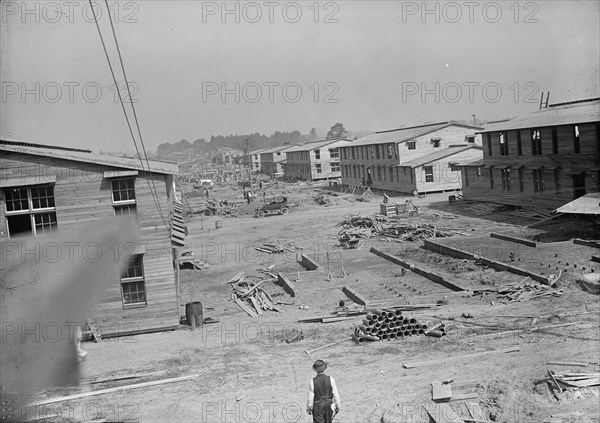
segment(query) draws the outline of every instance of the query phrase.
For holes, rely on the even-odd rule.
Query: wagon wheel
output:
[[[289,212],[289,208],[285,207],[282,207],[280,210],[280,214],[285,215],[287,215]]]
[[[266,213],[262,210],[258,210],[260,211],[257,211],[256,215],[258,218],[262,218],[265,217]]]

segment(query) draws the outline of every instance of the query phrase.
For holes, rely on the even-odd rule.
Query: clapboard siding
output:
[[[518,206],[533,206],[549,209],[555,209],[573,200],[575,196],[574,175],[584,174],[586,192],[596,192],[600,190],[600,140],[599,123],[585,123],[579,125],[579,153],[575,149],[575,125],[566,125],[539,128],[541,136],[541,154],[532,155],[532,128],[505,131],[508,147],[508,155],[501,155],[500,140],[500,132],[483,133],[484,145],[484,166],[493,166],[494,188],[490,187],[489,169],[480,168],[480,177],[476,176],[478,168],[470,166],[461,166],[463,195],[465,199],[488,201]],[[534,175],[532,167],[541,167],[543,172],[544,191],[536,193],[534,187]],[[510,190],[503,189],[500,169],[495,167],[510,165]],[[519,168],[523,168],[524,181],[522,191],[519,182]],[[554,169],[558,170],[559,189],[556,187]],[[518,149],[518,136],[519,132],[521,136],[521,155]],[[557,138],[553,146],[553,132]],[[491,141],[491,155],[488,153]]]
[[[121,326],[126,323],[144,330],[171,327],[179,323],[171,243],[168,225],[171,207],[172,176],[158,173],[148,173],[140,171],[135,180],[137,219],[142,244],[145,250],[143,261],[147,303],[146,307],[124,308],[122,301],[121,287],[118,281],[107,291],[102,301],[92,315],[100,329]],[[67,228],[102,219],[114,218],[111,179],[103,177],[105,170],[119,170],[115,167],[13,152],[3,152],[0,162],[0,170],[4,179],[21,178],[34,178],[34,184],[50,183],[55,178],[54,191],[58,229]],[[4,194],[2,193],[0,211],[0,238],[8,238],[8,232],[4,202]],[[159,203],[163,213],[164,221],[158,212],[149,184],[156,188]]]

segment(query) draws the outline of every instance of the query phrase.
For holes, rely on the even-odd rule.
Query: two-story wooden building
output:
[[[110,288],[96,310],[89,310],[103,336],[118,336],[133,333],[170,329],[179,326],[179,312],[172,251],[172,245],[182,245],[185,234],[181,203],[176,194],[175,181],[179,166],[168,162],[150,161],[142,166],[139,159],[116,157],[92,153],[87,150],[11,141],[0,141],[0,238],[6,240],[28,236],[38,236],[108,218],[132,217],[132,223],[138,226],[141,240],[132,253],[118,283]]]
[[[340,148],[341,156],[342,184],[352,186],[368,185],[373,188],[384,190],[409,193],[418,192],[422,193],[461,189],[460,173],[455,169],[451,169],[447,162],[451,160],[466,160],[481,157],[481,137],[475,133],[483,128],[456,122],[441,122],[379,132],[359,139],[346,146]]]
[[[284,171],[284,167],[286,159],[285,151],[294,146],[288,145],[284,145],[263,150],[260,154],[260,158],[261,172],[268,175],[275,176],[282,176]]]
[[[552,210],[589,192],[599,192],[600,185],[600,99],[596,98],[550,105],[523,116],[488,126],[481,133],[483,137],[483,159],[472,162],[457,161],[462,174],[464,198],[487,201],[516,206],[532,206]]]
[[[349,144],[352,140],[342,139],[330,139],[326,140],[315,141],[295,146],[286,150],[286,163],[284,167],[284,176],[288,179],[301,179],[311,181],[325,180],[341,182],[340,152],[340,148]]]

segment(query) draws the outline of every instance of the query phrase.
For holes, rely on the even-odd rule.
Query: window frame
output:
[[[407,141],[407,149],[410,150],[415,150],[416,148],[416,141]]]
[[[423,166],[425,175],[425,183],[431,183],[435,182],[434,179],[433,166]],[[428,172],[429,169],[432,172]]]
[[[56,211],[56,203],[54,191],[54,184],[37,184],[35,185],[27,185],[2,188],[3,192],[6,226],[8,238],[24,236],[34,236],[43,235],[58,230],[58,221]],[[29,215],[31,228],[31,232],[26,235],[21,235],[11,234],[9,221],[11,217],[20,216],[24,216]],[[7,192],[11,190],[25,190],[27,195],[27,209],[23,208],[9,211],[8,207]],[[34,199],[32,189],[51,188],[51,196],[41,196],[38,198],[52,199],[52,206],[42,207],[34,207]],[[36,216],[46,216],[47,214],[51,218],[53,214],[54,220],[50,220],[49,230],[42,229],[38,234],[38,224],[36,220]],[[20,196],[19,199],[20,207],[25,198]],[[41,228],[47,227],[42,223]]]
[[[120,275],[120,279],[121,297],[123,309],[139,308],[143,307],[147,307],[148,303],[146,284],[145,278],[144,263],[144,259],[143,254],[137,254],[130,256],[130,260],[134,268],[137,266],[135,260],[139,259],[140,261],[139,266],[141,270],[141,275],[123,277],[123,274]],[[125,303],[125,296],[124,285],[134,284],[133,283],[137,284],[141,283],[143,284],[144,302]],[[131,268],[127,262],[128,266],[123,269],[125,273]]]

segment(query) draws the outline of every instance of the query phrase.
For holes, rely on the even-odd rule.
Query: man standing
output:
[[[309,388],[307,406],[307,412],[313,416],[313,423],[332,423],[334,416],[340,411],[340,398],[334,378],[323,374],[328,364],[321,360],[317,360],[313,366],[313,370],[317,372],[317,376],[311,380]]]

